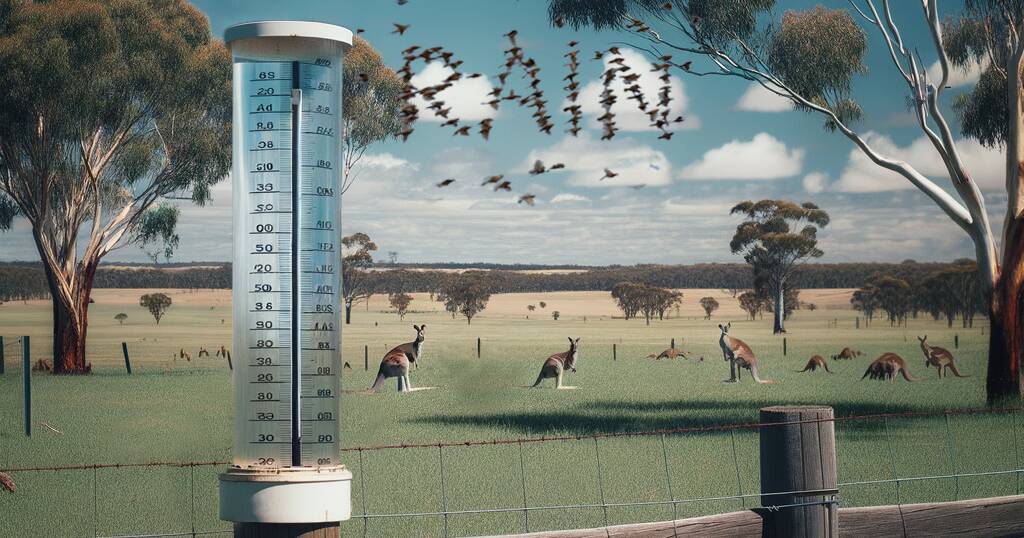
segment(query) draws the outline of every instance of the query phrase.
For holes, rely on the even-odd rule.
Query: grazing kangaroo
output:
[[[827,363],[824,358],[819,355],[813,355],[809,360],[806,365],[804,369],[797,372],[815,371],[819,368],[823,368],[827,373],[832,373],[829,369]]]
[[[896,353],[886,352],[873,361],[868,367],[861,379],[869,377],[874,380],[885,380],[894,381],[897,373],[900,373],[908,381],[912,382],[921,380],[910,375],[905,360]]]
[[[408,376],[410,363],[418,365],[417,361],[420,356],[424,339],[425,325],[420,326],[412,325],[417,332],[416,339],[412,342],[402,344],[387,352],[381,362],[378,373],[374,383],[368,391],[377,392],[387,378],[398,377],[398,392],[409,392],[413,390]]]
[[[951,369],[954,375],[958,377],[971,377],[968,375],[962,375],[958,370],[955,364],[953,355],[947,349],[940,347],[926,344],[927,334],[923,337],[918,337],[922,351],[925,356],[925,367],[936,367],[938,370],[938,377],[941,378],[945,377],[945,368]]]
[[[752,350],[746,343],[738,339],[727,335],[728,331],[731,326],[731,322],[726,325],[718,324],[721,331],[720,344],[725,361],[730,362],[730,378],[722,382],[731,383],[739,381],[740,377],[740,369],[745,368],[749,370],[754,379],[757,383],[772,383],[772,380],[763,380],[759,377],[756,356]]]
[[[844,347],[838,354],[831,356],[832,360],[851,360],[858,356],[862,355],[862,352],[852,349],[848,347]]]
[[[685,351],[674,348],[668,348],[657,355],[653,354],[648,355],[646,358],[654,358],[655,360],[659,360],[665,358],[674,360],[680,357],[688,359],[687,355]]]
[[[556,378],[556,389],[573,389],[576,387],[568,386],[562,384],[563,374],[566,369],[576,372],[575,363],[579,354],[579,342],[580,338],[573,339],[569,337],[570,349],[564,352],[555,354],[546,359],[538,376],[536,381],[531,387],[537,387],[544,379],[551,378]]]

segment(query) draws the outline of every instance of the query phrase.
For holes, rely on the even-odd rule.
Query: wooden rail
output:
[[[999,497],[951,502],[910,504],[839,509],[839,535],[843,537],[863,538],[969,536],[977,538],[1024,536],[1024,495]],[[506,536],[520,538],[670,538],[677,536],[719,538],[762,537],[762,518],[752,510],[671,521],[614,526],[605,528],[544,532]]]

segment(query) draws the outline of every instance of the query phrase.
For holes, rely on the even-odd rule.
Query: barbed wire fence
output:
[[[354,502],[352,521],[344,524],[347,533],[372,537],[371,524],[406,519],[416,529],[426,520],[437,519],[437,536],[453,536],[453,520],[469,516],[519,516],[516,523],[506,517],[500,528],[490,527],[491,532],[512,533],[551,530],[551,526],[535,522],[541,513],[595,511],[596,528],[634,522],[636,518],[613,517],[609,512],[658,508],[670,510],[672,520],[678,519],[682,507],[734,502],[737,508],[771,511],[812,504],[856,505],[836,494],[819,501],[795,504],[761,505],[762,493],[744,485],[754,482],[743,465],[737,451],[737,433],[755,432],[764,427],[834,421],[838,434],[848,427],[854,436],[865,423],[881,421],[880,433],[889,456],[888,477],[842,481],[841,475],[838,490],[857,488],[892,488],[894,504],[899,505],[915,500],[904,490],[912,485],[940,481],[953,481],[953,500],[963,500],[963,480],[1002,478],[1000,492],[1020,495],[1024,486],[1024,465],[1021,443],[1021,407],[992,408],[867,414],[769,424],[745,423],[687,427],[653,430],[448,442],[393,444],[345,448],[341,451],[351,456],[342,459],[357,466],[352,485]],[[216,480],[206,480],[197,485],[197,469],[208,479],[213,472],[231,464],[227,461],[155,461],[138,463],[104,463],[0,468],[16,481],[31,484],[38,475],[48,473],[90,473],[83,490],[73,493],[91,499],[91,533],[77,535],[101,538],[132,538],[230,536],[232,531],[223,521],[218,529],[198,524],[197,504],[215,498]],[[99,514],[100,485],[105,472],[129,471],[145,473],[159,468],[185,471],[177,478],[186,481],[188,522],[173,531],[138,534],[108,534]],[[415,461],[424,461],[423,451],[432,452],[438,487],[436,509],[371,511],[367,485],[390,477],[374,477],[365,461],[368,456],[397,451],[404,456],[410,451],[420,452]],[[529,495],[531,470],[524,452],[526,446],[556,452],[554,445],[570,442],[589,445],[596,493],[594,502],[539,503]],[[674,481],[669,441],[672,437],[726,435],[730,453],[722,464],[735,474],[735,491],[713,495],[678,497],[679,481]],[[611,500],[608,489],[609,470],[602,468],[603,457],[602,446],[616,439],[642,439],[652,442],[661,459],[655,465],[662,476],[665,498],[625,501]],[[502,490],[503,505],[460,508],[452,506],[450,496],[458,491],[449,468],[452,463],[465,463],[454,451],[470,447],[506,447],[514,452],[502,461],[516,475]],[[950,419],[981,416],[998,417],[1012,430],[1012,463],[1004,468],[965,469],[958,463],[957,438]],[[940,419],[949,473],[901,474],[895,446],[900,427],[915,435],[908,421],[919,419]],[[0,494],[0,513],[15,514],[11,507],[25,487],[12,494]],[[32,529],[16,529],[23,535],[56,535],[40,521],[32,521]],[[776,492],[771,495],[821,494],[816,490]],[[209,521],[210,506],[204,506],[202,515]],[[401,508],[401,503],[387,502],[387,506]]]

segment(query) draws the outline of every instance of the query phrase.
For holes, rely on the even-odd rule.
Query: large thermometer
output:
[[[234,240],[233,269],[233,348],[237,359],[233,373],[235,403],[234,464],[221,478],[221,517],[230,521],[256,523],[300,523],[348,519],[348,487],[350,475],[339,463],[340,328],[337,324],[340,294],[340,162],[343,52],[351,43],[351,31],[337,26],[313,22],[269,21],[232,26],[224,35],[233,55],[233,167],[232,172]]]

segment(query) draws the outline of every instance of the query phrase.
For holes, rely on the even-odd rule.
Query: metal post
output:
[[[5,355],[4,340],[2,335],[0,335],[0,375],[4,374],[5,370]]]
[[[785,336],[783,339],[783,355],[785,356],[787,353],[787,339]]]
[[[960,335],[956,334],[954,336],[954,345],[957,350],[959,347],[959,336]]]
[[[481,339],[479,336],[477,339],[477,354],[478,358],[481,358]]]
[[[364,371],[368,371],[368,345],[364,345]]]
[[[763,519],[763,537],[816,536],[829,538],[838,536],[837,479],[833,408],[825,406],[777,406],[762,408],[760,414],[760,465],[762,509],[757,510]]]
[[[26,436],[31,436],[31,375],[30,352],[30,340],[29,336],[23,336],[22,339],[23,346],[22,347],[23,388],[24,398],[24,427]]]
[[[671,340],[671,343],[670,348],[674,349],[675,347],[675,341],[674,336]]]
[[[616,361],[617,359],[617,350],[616,345],[617,344],[613,343],[613,361]]]
[[[128,374],[130,375],[132,374],[132,370],[130,361],[129,356],[127,344],[126,342],[122,342],[122,350],[124,358],[125,364],[126,369]]]

